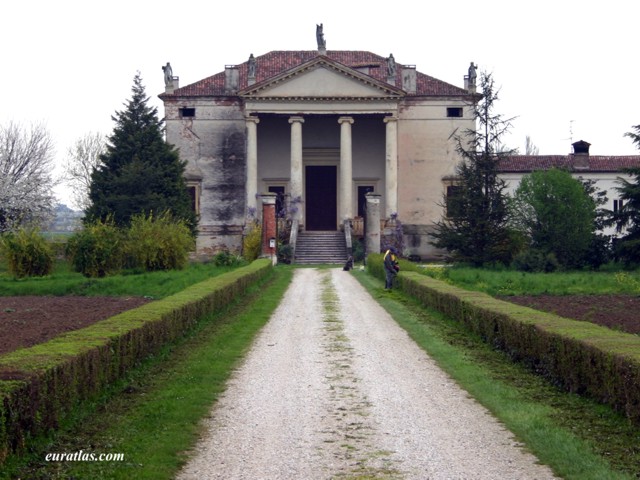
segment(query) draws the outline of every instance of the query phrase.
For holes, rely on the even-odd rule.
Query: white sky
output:
[[[597,3],[591,0],[539,0],[535,2],[504,0],[433,2],[407,0],[395,2],[317,0],[305,2],[299,0],[223,2],[210,0],[172,1],[112,0],[100,3],[83,0],[22,0],[6,2],[0,8],[3,73],[0,85],[0,124],[12,120],[25,123],[44,121],[56,142],[57,164],[64,163],[67,149],[90,131],[110,134],[114,126],[111,116],[130,98],[134,75],[139,70],[147,93],[163,117],[163,106],[157,97],[164,89],[162,66],[170,61],[181,87],[224,70],[224,65],[244,63],[252,52],[256,57],[272,50],[316,50],[315,24],[322,22],[328,50],[367,50],[385,57],[392,53],[398,63],[416,65],[416,70],[461,87],[470,61],[492,74],[501,91],[495,111],[507,117],[517,116],[505,144],[523,150],[527,134],[543,154],[568,154],[572,139],[589,141],[593,155],[635,155],[640,153],[623,134],[640,122],[636,91],[640,85],[637,33],[640,2],[633,0],[612,0]]]

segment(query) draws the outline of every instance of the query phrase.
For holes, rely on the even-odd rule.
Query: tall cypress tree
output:
[[[482,91],[481,99],[472,105],[477,128],[467,130],[455,137],[457,151],[462,159],[456,169],[457,183],[450,191],[455,193],[445,197],[443,205],[446,209],[445,216],[435,224],[432,245],[447,250],[455,261],[470,263],[479,266],[500,262],[509,264],[514,249],[509,226],[509,213],[505,183],[498,175],[498,168],[501,158],[512,153],[501,149],[500,139],[510,126],[510,120],[506,120],[494,112],[498,94],[494,86],[494,82],[490,74],[482,72],[480,76],[480,84]]]
[[[89,193],[90,206],[86,212],[85,221],[105,220],[110,214],[118,226],[128,226],[134,214],[160,214],[169,210],[174,217],[185,222],[195,235],[197,223],[196,215],[192,208],[184,177],[186,163],[180,160],[177,150],[163,139],[163,121],[158,118],[157,108],[148,106],[148,99],[139,72],[134,78],[131,99],[125,103],[126,109],[116,113],[112,118],[116,124],[112,134],[108,138],[106,152],[100,156],[101,166],[93,172]]]

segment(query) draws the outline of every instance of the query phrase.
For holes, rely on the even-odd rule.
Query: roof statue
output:
[[[165,86],[169,86],[172,85],[173,79],[172,67],[171,66],[169,62],[164,66],[162,66],[162,69],[164,73],[164,76]]]
[[[248,62],[248,77],[253,78],[255,78],[256,74],[256,62],[255,58],[253,54],[250,54],[250,56]]]
[[[386,59],[387,61],[387,76],[390,77],[395,77],[396,73],[396,65],[395,60],[392,53],[391,55]]]
[[[318,50],[322,50],[326,49],[326,42],[324,38],[323,28],[323,24],[322,23],[318,25],[316,25],[316,34],[317,40]]]
[[[477,76],[476,72],[477,66],[473,64],[475,63],[471,61],[468,71],[468,81],[470,86],[475,86],[476,84],[476,76]]]

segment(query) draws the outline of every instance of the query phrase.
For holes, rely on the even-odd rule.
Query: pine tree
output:
[[[501,115],[494,113],[495,103],[498,99],[498,93],[495,89],[492,76],[482,71],[480,78],[482,93],[481,99],[472,105],[478,129],[469,129],[455,137],[457,151],[462,158],[456,169],[457,182],[449,191],[455,193],[446,197],[442,205],[446,210],[445,215],[436,224],[432,244],[449,252],[453,260],[479,266],[497,263],[509,263],[513,253],[513,243],[511,231],[508,226],[509,214],[505,182],[498,177],[498,168],[501,158],[512,153],[501,145],[500,139],[510,126],[510,120],[503,119]]]
[[[169,210],[175,219],[184,221],[195,235],[197,222],[195,212],[193,212],[184,177],[186,162],[181,161],[177,151],[173,146],[166,143],[163,137],[163,121],[158,118],[157,108],[150,107],[139,72],[134,78],[131,98],[125,105],[125,110],[116,113],[112,118],[116,124],[112,134],[107,139],[106,152],[100,155],[101,165],[93,174],[89,192],[90,205],[85,216],[85,221],[105,220],[110,214],[118,226],[129,226],[132,216],[138,214],[161,214]]]

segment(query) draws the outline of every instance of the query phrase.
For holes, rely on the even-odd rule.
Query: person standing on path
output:
[[[385,282],[385,289],[389,289],[389,290],[393,288],[393,282],[399,270],[399,267],[397,259],[397,251],[395,247],[391,247],[386,252],[384,256]]]

